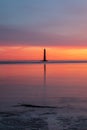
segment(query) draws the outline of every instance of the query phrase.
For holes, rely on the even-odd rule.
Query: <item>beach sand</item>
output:
[[[80,110],[75,109],[71,106],[65,106],[63,107],[51,108],[47,108],[29,107],[20,107],[13,109],[15,110],[10,111],[0,112],[0,130],[87,130],[87,110],[85,109],[78,109]]]

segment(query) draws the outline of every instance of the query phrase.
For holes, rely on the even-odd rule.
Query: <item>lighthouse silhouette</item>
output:
[[[47,61],[46,56],[46,49],[44,48],[43,60],[43,61]]]

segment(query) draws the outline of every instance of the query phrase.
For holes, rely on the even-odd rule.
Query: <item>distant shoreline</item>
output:
[[[0,61],[0,64],[50,64],[63,63],[87,63],[87,60],[50,60],[46,61],[38,60],[34,61],[26,60],[20,60],[16,61],[18,60],[14,60],[12,61]]]

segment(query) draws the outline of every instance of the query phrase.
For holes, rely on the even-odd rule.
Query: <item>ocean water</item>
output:
[[[26,103],[34,105],[42,105],[57,106],[61,106],[72,105],[76,107],[85,107],[86,109],[87,97],[87,64],[6,64],[8,65],[5,64],[1,65],[0,66],[0,110],[5,109],[14,105],[16,105],[20,103]]]
[[[33,130],[31,129],[43,130],[87,130],[87,64],[85,63],[67,63],[43,64],[37,63],[39,64],[1,64],[0,67],[0,129],[3,130],[15,130],[13,129],[22,130]],[[29,105],[29,107],[24,106],[24,107],[20,106],[24,104]],[[41,106],[46,106],[46,108],[41,108]],[[31,108],[30,105],[34,105]]]

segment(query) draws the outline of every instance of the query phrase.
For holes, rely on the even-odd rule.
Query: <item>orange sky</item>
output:
[[[43,49],[44,47],[34,46],[35,47],[29,46],[8,46],[10,47],[4,46],[5,47],[1,46],[0,49],[0,60],[39,60],[43,59]],[[76,47],[45,47],[46,48],[47,52],[47,59],[50,60],[87,60],[87,48],[83,47],[85,48],[79,47],[80,48]]]
[[[5,2],[3,1],[4,0],[0,1],[0,10],[1,8],[0,15],[0,60],[42,60],[43,58],[43,48],[45,47],[47,50],[47,59],[50,60],[87,60],[87,1],[85,0],[68,0],[68,2],[65,2],[65,0],[59,0],[61,1],[53,0],[47,0],[51,2],[50,3],[45,0],[42,1],[40,0],[38,2],[30,0],[25,1],[21,2],[17,0],[14,0],[14,4],[12,1],[5,0]]]

